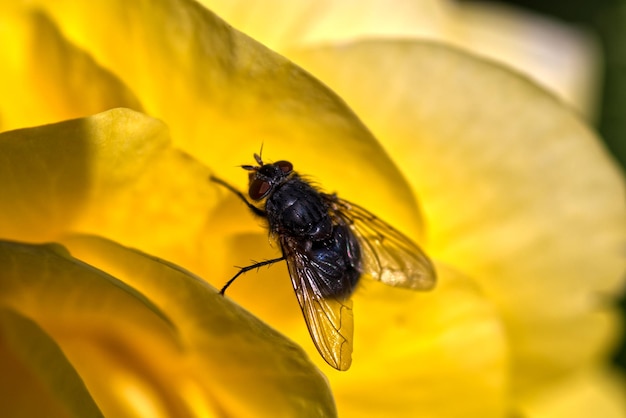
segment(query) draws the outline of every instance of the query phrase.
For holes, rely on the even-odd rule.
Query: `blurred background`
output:
[[[584,60],[591,61],[580,65],[582,74],[580,78],[579,96],[573,100],[580,113],[595,127],[605,141],[607,148],[626,172],[626,0],[573,0],[567,1],[523,0],[504,0],[476,1],[464,0],[459,3],[472,8],[513,6],[523,13],[528,12],[539,19],[546,18],[562,24],[576,33],[582,34],[584,41],[591,45],[584,54]],[[623,333],[621,344],[614,356],[614,362],[626,373],[626,340]],[[626,324],[626,298],[622,296],[620,307]],[[539,57],[535,51],[535,59],[546,61],[560,59],[553,56]],[[561,51],[552,50],[553,55],[558,55]],[[543,29],[540,24],[536,31],[540,33]],[[524,31],[532,31],[532,27],[525,27]],[[626,259],[626,243],[623,255]],[[572,65],[576,65],[576,61],[572,59]],[[573,71],[578,73],[578,67]],[[589,69],[582,69],[583,65]]]

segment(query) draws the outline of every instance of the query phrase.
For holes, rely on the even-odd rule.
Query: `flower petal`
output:
[[[305,36],[318,19],[326,13],[328,5],[317,0],[301,0],[296,2],[287,0],[269,0],[262,2],[243,0],[200,0],[199,2],[238,29],[260,42],[274,50],[280,50],[284,45],[289,45]]]
[[[94,417],[103,416],[87,390],[81,378],[58,346],[36,323],[12,310],[0,307],[0,360],[3,377],[0,381],[0,408],[6,416],[85,417]]]
[[[324,377],[308,360],[300,348],[221,295],[203,281],[173,265],[103,239],[92,237],[73,237],[64,241],[74,253],[119,277],[145,295],[167,314],[177,326],[186,351],[187,359],[198,385],[210,389],[211,396],[229,416],[303,416],[332,416],[336,414],[333,400]]]
[[[329,378],[340,416],[417,416],[457,417],[462,416],[501,417],[507,408],[509,384],[509,349],[505,332],[497,311],[471,280],[443,265],[437,265],[439,280],[437,288],[430,292],[416,292],[390,287],[370,280],[364,281],[354,297],[354,349],[352,366],[348,372],[337,372],[324,363],[311,340],[292,289],[286,267],[281,264],[249,273],[229,288],[228,295],[295,341],[308,352],[310,357]],[[267,236],[239,234],[229,242],[241,262],[248,253],[263,259],[275,256],[267,244]],[[235,263],[236,259],[229,258],[224,264]]]
[[[202,248],[198,243],[204,238],[208,213],[217,201],[215,189],[208,181],[209,170],[182,152],[171,148],[168,130],[163,123],[128,109],[116,109],[94,116],[36,128],[11,131],[0,134],[0,181],[4,186],[0,199],[0,236],[11,239],[38,241],[54,240],[69,230],[91,233],[104,233],[110,237],[181,263],[199,259]]]
[[[511,67],[525,74],[552,92],[592,122],[596,116],[602,80],[603,52],[596,34],[588,28],[549,18],[543,15],[502,3],[472,2],[459,3],[455,19],[454,31],[444,39],[455,45]]]
[[[454,4],[440,0],[413,0],[409,1],[369,0],[344,0],[336,2],[272,0],[271,4],[245,0],[230,1],[226,0],[201,0],[203,4],[239,29],[272,48],[279,51],[297,45],[352,40],[356,38],[383,38],[392,36],[405,38],[431,36],[447,30],[450,23],[449,11],[454,11]]]
[[[0,102],[0,130],[7,130],[37,125],[90,115],[115,107],[130,107],[140,111],[141,106],[132,93],[112,74],[97,64],[89,54],[79,49],[63,36],[58,27],[44,14],[28,7],[20,7],[12,2],[4,2],[0,7],[0,44],[4,46],[0,51],[0,57],[3,64],[0,70],[0,90],[4,99]]]
[[[486,418],[502,416],[507,407],[510,369],[507,336],[497,311],[471,280],[441,264],[437,265],[439,277],[436,289],[430,292],[416,292],[391,287],[365,279],[354,297],[354,349],[352,366],[348,372],[337,372],[329,367],[317,352],[303,319],[284,262],[252,272],[239,278],[226,294],[296,342],[308,352],[310,357],[327,376],[335,396],[340,416],[378,416],[390,414],[397,417],[421,415],[442,417],[477,416]],[[268,245],[265,234],[233,233],[226,243],[224,265],[240,265],[251,255],[258,259],[267,259],[277,256],[279,250]],[[234,274],[236,268],[231,268],[230,275],[223,276],[223,282]],[[211,250],[206,257],[214,258]],[[229,207],[223,211],[234,211]]]
[[[73,258],[59,245],[30,245],[2,241],[0,245],[0,262],[3,266],[0,297],[0,306],[13,310],[37,323],[57,343],[81,377],[97,404],[106,416],[128,416],[130,405],[126,405],[132,393],[154,398],[164,381],[164,360],[180,354],[180,343],[176,329],[165,315],[141,294],[116,279]],[[167,400],[163,400],[164,409],[177,408]],[[148,377],[145,368],[148,364],[153,376]]]
[[[626,391],[626,384],[623,377],[602,368],[586,368],[571,376],[553,383],[548,387],[537,387],[530,393],[522,399],[518,409],[524,417],[533,418],[584,418],[591,417],[614,418],[626,418],[626,399],[624,395]]]
[[[101,205],[106,203],[115,188],[123,188],[125,183],[140,176],[142,172],[168,144],[167,131],[161,122],[129,110],[117,109],[87,118],[72,120],[52,125],[6,132],[0,135],[0,154],[3,158],[0,168],[0,178],[5,187],[0,199],[0,232],[4,238],[37,241],[52,240],[75,225],[90,205]],[[106,220],[99,219],[103,226],[107,226]]]
[[[616,330],[602,312],[604,302],[598,295],[615,293],[622,280],[623,261],[620,249],[625,235],[624,182],[615,166],[592,133],[569,110],[527,80],[494,65],[440,45],[415,42],[385,42],[380,41],[299,51],[298,60],[346,98],[384,143],[424,202],[430,238],[428,249],[438,257],[477,279],[500,309],[510,329],[517,384],[525,387],[604,354]],[[580,334],[590,338],[580,345]]]
[[[466,2],[434,0],[345,0],[332,2],[272,0],[271,4],[247,0],[202,0],[201,2],[234,26],[282,54],[291,48],[368,39],[439,40],[506,64],[534,78],[589,117],[594,117],[600,72],[600,48],[592,34],[587,30],[546,18],[500,2]],[[556,47],[560,54],[552,54]]]
[[[174,144],[217,171],[219,175],[232,182],[243,177],[233,166],[251,161],[251,155],[264,143],[267,158],[292,160],[299,171],[312,174],[331,191],[340,190],[343,196],[367,206],[369,202],[397,200],[397,204],[378,214],[385,219],[398,219],[407,231],[418,234],[419,214],[405,181],[370,133],[340,98],[303,70],[234,29],[192,0],[145,1],[99,0],[88,4],[72,1],[41,2],[40,6],[64,31],[64,35],[93,55],[97,61],[117,76],[132,89],[148,113],[165,121],[170,129]],[[367,174],[367,187],[353,187],[362,183],[365,170]],[[337,155],[341,155],[341,164],[337,163]],[[120,29],[111,32],[112,25]]]
[[[501,417],[507,413],[509,360],[505,329],[500,322],[497,312],[472,281],[444,265],[438,264],[439,282],[434,291],[424,293],[389,287],[376,282],[363,283],[363,289],[354,296],[355,326],[353,365],[348,373],[328,374],[336,397],[340,416],[374,417],[386,416],[403,417],[427,416],[438,417]]]

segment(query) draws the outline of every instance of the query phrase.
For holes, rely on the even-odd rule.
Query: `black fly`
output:
[[[253,154],[258,166],[242,165],[249,173],[249,197],[261,207],[255,206],[239,191],[219,178],[210,179],[235,193],[256,215],[267,219],[270,234],[281,244],[282,256],[242,268],[220,291],[222,295],[238,276],[250,270],[285,260],[298,301],[314,344],[327,363],[338,370],[347,370],[351,363],[353,324],[351,296],[362,275],[366,275],[389,285],[419,290],[431,290],[437,278],[432,263],[419,247],[408,238],[363,208],[333,195],[320,192],[296,173],[288,160],[264,164],[260,156]]]

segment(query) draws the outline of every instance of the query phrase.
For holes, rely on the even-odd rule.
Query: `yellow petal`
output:
[[[202,0],[201,2],[235,27],[281,53],[285,53],[289,48],[368,39],[439,40],[509,65],[537,80],[590,118],[594,116],[597,99],[601,57],[598,43],[589,31],[510,6],[492,2],[461,2],[445,0],[346,0],[331,2],[274,0],[270,3],[246,0]],[[552,53],[557,48],[560,54]]]
[[[340,416],[376,417],[386,415],[413,417],[417,414],[440,417],[475,416],[484,418],[501,416],[507,408],[509,384],[509,349],[504,328],[493,305],[468,278],[443,265],[438,265],[439,282],[435,290],[423,293],[394,288],[371,281],[364,281],[354,297],[354,347],[352,367],[346,372],[336,372],[323,361],[312,342],[303,319],[284,264],[280,264],[241,276],[228,291],[228,295],[295,341],[308,352],[309,356],[329,378]],[[230,242],[241,265],[251,255],[259,259],[275,257],[278,250],[269,248],[266,237],[262,235],[237,234]],[[235,263],[237,259],[228,258],[225,264]]]
[[[626,384],[624,377],[600,367],[593,368],[586,368],[567,378],[554,381],[547,387],[543,386],[537,387],[521,400],[518,410],[522,416],[530,418],[584,418],[591,417],[614,418],[626,418]]]
[[[394,288],[375,282],[366,282],[354,298],[355,334],[353,365],[347,373],[328,373],[341,416],[378,417],[383,416],[406,417],[424,416],[441,417],[502,417],[507,412],[509,359],[506,333],[494,308],[472,281],[442,264],[437,266],[439,281],[435,291],[423,293]]]
[[[440,0],[387,1],[383,0],[344,0],[340,2],[302,1],[275,0],[261,3],[248,0],[202,0],[201,3],[240,30],[278,51],[297,45],[352,40],[356,38],[417,37],[432,36],[445,32],[450,23],[450,12],[454,11],[454,4]]]
[[[153,160],[168,144],[167,130],[161,122],[129,110],[119,109],[93,116],[35,128],[11,131],[0,134],[0,155],[4,156],[0,169],[0,178],[5,187],[0,199],[0,229],[2,237],[23,240],[41,241],[53,239],[76,224],[92,204],[102,205],[114,197],[111,192],[116,188],[123,188],[128,180],[137,178]],[[101,225],[107,227],[106,219],[100,219]]]
[[[178,267],[103,239],[86,237],[74,237],[64,241],[75,254],[115,275],[145,295],[167,314],[177,326],[186,351],[186,362],[199,386],[210,390],[211,395],[229,416],[299,416],[335,416],[334,403],[324,377],[308,360],[300,348],[218,293],[203,281]],[[169,367],[181,367],[172,363]]]
[[[386,219],[396,219],[405,230],[418,234],[419,215],[406,184],[393,164],[364,126],[337,96],[303,70],[239,32],[191,0],[157,2],[97,0],[88,4],[71,1],[42,2],[39,6],[62,28],[65,36],[92,54],[98,62],[122,80],[140,100],[147,113],[165,121],[170,129],[173,143],[212,168],[221,176],[231,181],[245,179],[235,166],[251,162],[251,156],[263,144],[267,160],[292,159],[297,170],[314,175],[330,191],[340,190],[344,196],[367,206],[368,202],[397,200],[397,204],[378,214]],[[112,26],[133,29],[111,31]],[[342,155],[339,165],[336,155]]]
[[[203,248],[198,244],[205,235],[206,217],[216,201],[214,187],[208,183],[209,170],[187,155],[170,147],[169,131],[161,122],[128,109],[116,109],[94,116],[36,128],[11,131],[0,134],[0,155],[5,156],[0,165],[0,182],[5,185],[0,198],[0,235],[6,238],[36,241],[53,240],[70,230],[92,233],[101,233],[179,262],[199,259]]]
[[[289,45],[305,36],[318,19],[326,14],[327,5],[315,0],[302,0],[295,2],[287,0],[270,0],[262,2],[258,2],[243,0],[201,0],[200,3],[218,15],[234,27],[274,50],[280,50],[281,46]]]
[[[20,7],[12,2],[4,2],[0,7],[0,42],[3,46],[0,55],[3,64],[0,70],[0,89],[2,96],[0,103],[0,130],[7,130],[53,122],[60,120],[80,117],[103,111],[112,107],[131,107],[140,111],[141,106],[136,98],[115,76],[95,62],[91,56],[74,45],[63,35],[58,27],[46,15],[28,7]]]
[[[57,417],[94,417],[103,416],[76,371],[58,346],[36,323],[12,310],[0,307],[0,359],[2,374],[0,381],[0,407],[5,416],[18,417],[36,416]]]
[[[588,28],[581,27],[556,20],[522,9],[500,3],[465,2],[457,5],[454,21],[454,30],[442,39],[455,45],[510,66],[532,78],[551,91],[590,120],[595,120],[601,87],[601,78],[603,62],[601,47],[596,35]]]
[[[623,260],[620,251],[625,232],[624,183],[616,167],[589,129],[570,111],[527,80],[501,68],[440,45],[415,42],[390,42],[378,41],[299,51],[298,60],[341,94],[374,131],[397,162],[424,203],[430,239],[428,249],[433,255],[477,279],[491,299],[496,302],[510,330],[517,386],[557,374],[604,354],[616,331],[607,315],[595,313],[606,310],[597,295],[615,293],[622,279]],[[580,334],[590,338],[581,345]]]
[[[63,248],[57,245],[29,245],[3,241],[0,245],[0,262],[4,267],[1,284],[0,306],[11,309],[32,320],[54,339],[84,382],[96,402],[106,416],[129,416],[136,403],[131,401],[133,396],[156,397],[165,381],[167,359],[180,355],[180,342],[175,328],[166,316],[140,293],[108,275],[71,257]],[[162,409],[174,409],[178,406],[169,399],[162,399]]]

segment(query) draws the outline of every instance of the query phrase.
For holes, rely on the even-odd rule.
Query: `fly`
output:
[[[363,208],[331,194],[321,192],[295,172],[291,163],[283,160],[265,165],[259,155],[253,154],[258,165],[242,165],[249,173],[248,195],[257,205],[249,202],[245,195],[223,180],[212,176],[211,180],[225,187],[239,197],[254,214],[267,220],[270,235],[279,242],[283,256],[244,267],[219,290],[222,295],[238,276],[250,270],[286,260],[291,281],[311,337],[320,354],[329,365],[339,370],[347,370],[351,364],[353,330],[352,295],[362,276],[369,276],[388,285],[418,290],[429,290],[435,286],[436,273],[430,260],[413,241]]]

